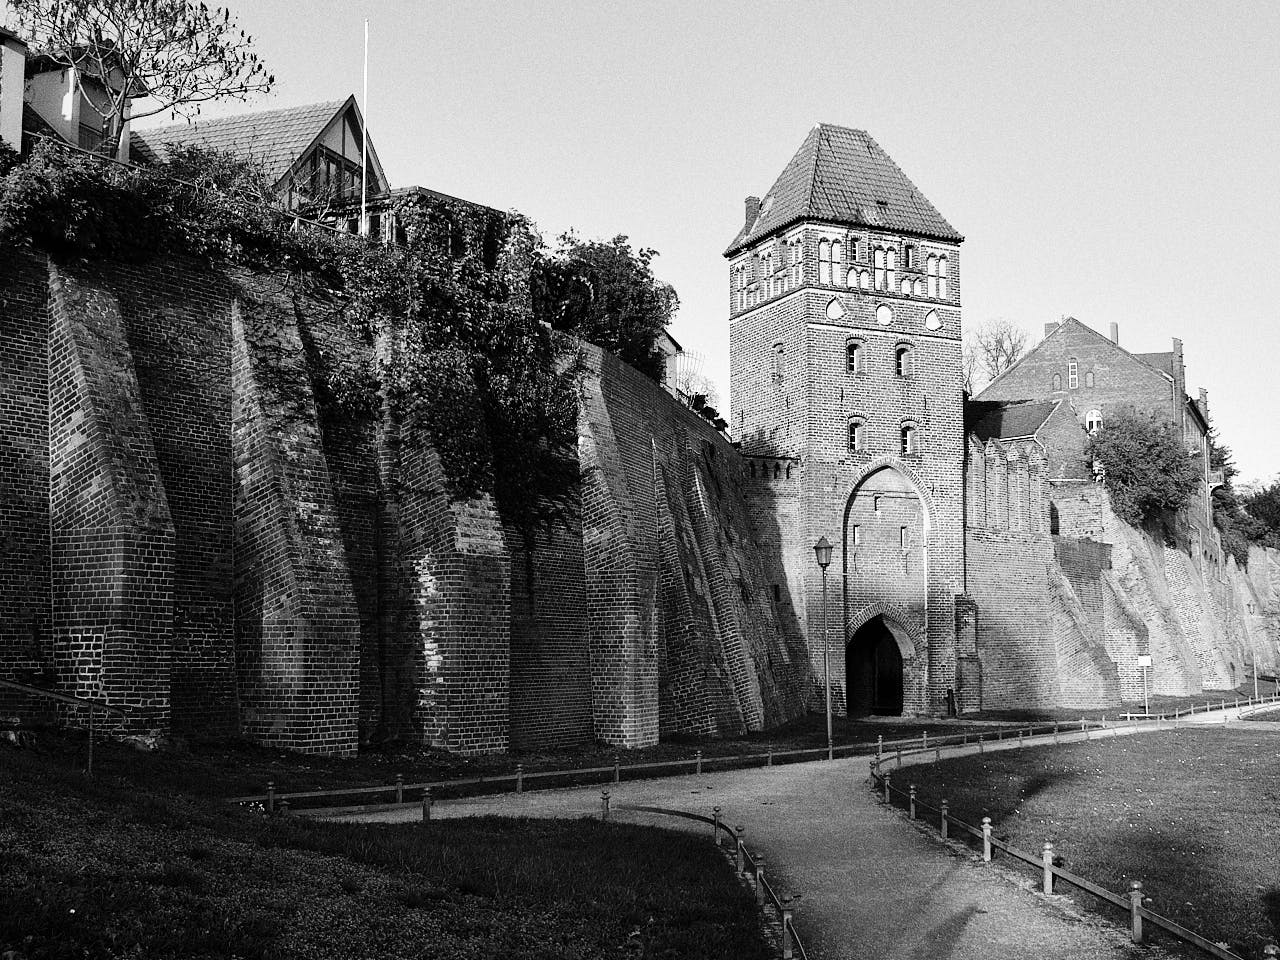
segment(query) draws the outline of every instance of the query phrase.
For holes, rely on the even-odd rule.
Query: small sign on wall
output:
[[[1152,656],[1150,655],[1138,655],[1138,665],[1143,668],[1149,668],[1153,665]]]

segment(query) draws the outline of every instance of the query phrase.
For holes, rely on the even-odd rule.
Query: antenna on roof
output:
[[[361,203],[360,236],[368,236],[369,230],[367,211],[367,192],[368,148],[367,125],[368,93],[368,61],[369,21],[365,17],[364,24],[364,52],[363,75],[363,90],[362,99],[366,113],[362,118],[361,128],[362,138],[361,177]]]

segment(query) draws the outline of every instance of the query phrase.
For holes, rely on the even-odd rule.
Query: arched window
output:
[[[1062,391],[1062,376],[1058,373],[1054,373],[1052,380],[1052,388],[1054,392]]]
[[[775,381],[781,381],[783,377],[785,356],[785,345],[781,342],[776,342],[773,347],[774,354],[773,359],[773,377]]]
[[[852,452],[861,451],[865,449],[865,422],[860,418],[852,418],[848,424],[848,449]]]
[[[924,297],[924,281],[917,278],[914,283],[914,295],[917,297]]]
[[[831,245],[831,253],[833,282],[835,282],[842,273],[843,266],[843,244],[839,241],[833,241]]]
[[[905,296],[909,296],[911,293],[912,284],[910,279],[905,277],[901,280],[900,287],[900,293]]]
[[[900,432],[900,452],[902,456],[913,456],[919,454],[918,446],[917,429],[915,425],[911,423],[903,423]]]
[[[849,340],[846,345],[846,366],[849,373],[859,374],[866,372],[865,363],[865,348],[863,342],[858,340]]]
[[[886,251],[882,248],[876,248],[873,257],[874,281],[875,289],[880,290],[885,289],[886,277]]]
[[[887,288],[891,290],[895,287],[896,251],[890,247],[886,252]]]
[[[1093,435],[1098,433],[1102,428],[1103,418],[1100,410],[1095,409],[1089,411],[1086,416],[1086,429],[1089,434]]]
[[[792,284],[797,287],[801,285],[803,281],[803,243],[801,238],[797,238],[792,243],[793,254],[792,261]]]
[[[846,278],[846,286],[851,289],[856,288],[858,284],[858,272],[856,268],[850,268],[847,273]]]
[[[871,277],[870,272],[864,270],[859,273],[859,287],[864,290],[870,289]]]
[[[913,350],[910,344],[899,344],[895,349],[895,372],[898,377],[911,377],[913,373]]]
[[[891,324],[893,320],[893,316],[892,309],[886,304],[882,304],[877,307],[876,314],[877,323],[882,326],[887,326]]]
[[[831,244],[828,240],[824,239],[819,242],[819,284],[831,284],[832,280],[832,253]]]
[[[779,462],[775,462],[773,466],[773,479],[781,479],[781,465]]]
[[[1093,388],[1095,384],[1094,372],[1091,370],[1086,372],[1085,379],[1085,384],[1087,388]]]
[[[1068,388],[1073,390],[1079,388],[1079,382],[1078,361],[1074,358],[1070,358],[1068,366]]]
[[[903,266],[905,270],[911,270],[914,266],[914,259],[915,247],[909,244],[904,247],[904,255]]]
[[[858,241],[856,238],[850,238],[849,243],[849,261],[852,263],[857,262],[859,250]]]
[[[940,257],[938,261],[938,298],[943,299],[948,299],[948,261],[946,257]]]
[[[937,298],[938,278],[938,261],[936,257],[930,256],[927,260],[928,297]]]

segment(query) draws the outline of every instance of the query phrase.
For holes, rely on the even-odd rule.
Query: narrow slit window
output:
[[[1078,364],[1077,359],[1073,358],[1069,360],[1068,371],[1068,388],[1073,390],[1079,388],[1079,377]]]

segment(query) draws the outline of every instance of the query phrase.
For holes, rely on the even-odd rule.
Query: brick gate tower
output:
[[[790,604],[806,637],[819,699],[823,674],[822,577],[811,546],[823,535],[836,546],[828,573],[827,640],[835,708],[852,714],[945,713],[974,693],[958,689],[957,600],[963,589],[963,422],[958,234],[868,133],[818,124],[763,198],[748,197],[744,225],[726,251],[730,275],[731,415],[748,464],[747,485],[761,538],[780,547],[774,603]]]

